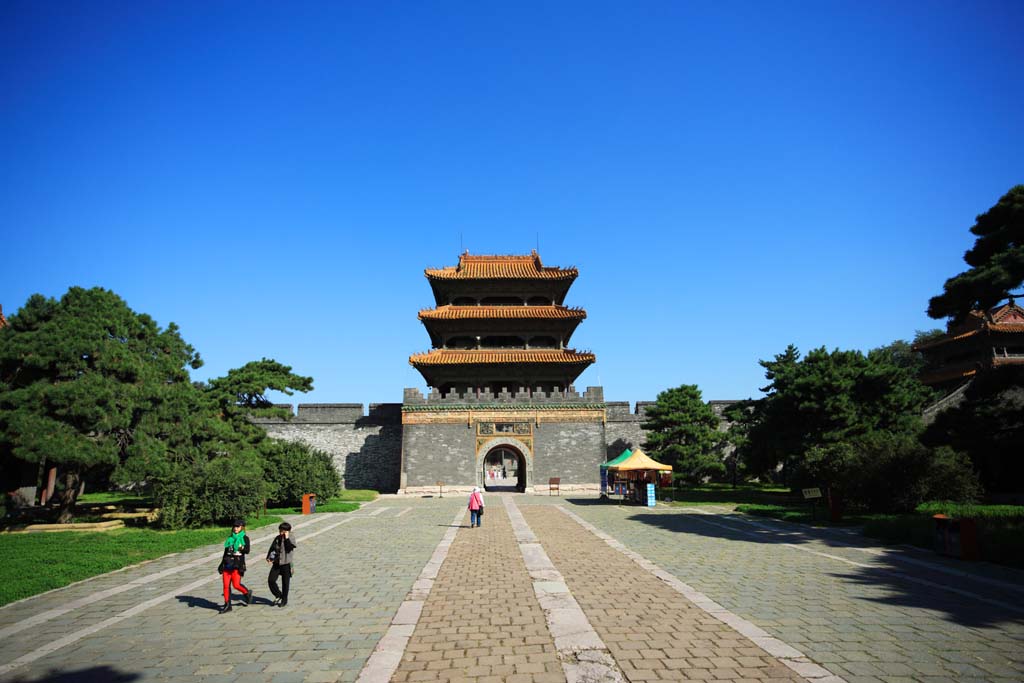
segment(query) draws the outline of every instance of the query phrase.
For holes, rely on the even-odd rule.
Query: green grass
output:
[[[94,504],[98,505],[103,504],[114,504],[125,507],[134,506],[143,507],[152,506],[152,499],[147,496],[140,496],[139,494],[130,492],[118,492],[99,492],[82,494],[77,500],[77,504],[84,505]]]
[[[338,501],[331,500],[329,503],[316,505],[316,513],[339,512],[351,512],[359,509],[359,503]],[[286,507],[268,508],[267,513],[273,515],[283,515],[300,514],[302,510],[301,506],[295,506],[293,507]]]
[[[0,565],[0,606],[97,575],[168,554],[223,542],[230,530],[224,527],[180,531],[160,531],[149,529],[124,529],[106,532],[65,532],[14,534],[2,536],[5,559]],[[249,530],[280,523],[280,517],[265,516],[247,521]],[[210,568],[211,573],[215,571],[215,562]]]
[[[343,502],[369,502],[375,500],[380,494],[376,491],[372,490],[350,489],[344,489],[331,498],[332,502],[336,501]]]
[[[379,497],[379,493],[373,490],[345,489],[330,498],[329,502],[325,503],[317,502],[316,509],[317,513],[351,512],[359,509],[361,503],[372,501]],[[298,514],[302,512],[301,505],[292,507],[282,507],[268,508],[268,513],[281,515]]]
[[[717,505],[734,507],[743,504],[771,504],[789,499],[791,494],[788,489],[754,484],[740,484],[735,488],[728,484],[709,483],[702,485],[659,490],[659,497],[671,497],[673,506]]]
[[[144,527],[144,523],[125,519],[127,525],[139,524],[142,528],[128,528],[105,532],[56,532],[3,535],[3,549],[8,556],[0,565],[0,606],[84,579],[168,554],[222,542],[229,531],[226,527],[173,531],[161,531]],[[85,493],[79,499],[79,509],[74,522],[102,521],[99,512],[90,508],[113,504],[127,510],[152,506],[152,500],[134,493],[116,492]],[[361,503],[375,500],[379,494],[369,490],[344,490],[327,503],[317,506],[317,512],[349,512],[359,509]],[[281,522],[281,516],[300,513],[301,507],[269,508],[266,515],[247,517],[247,528],[251,530]]]

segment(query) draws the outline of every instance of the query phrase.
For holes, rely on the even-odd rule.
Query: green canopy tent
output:
[[[615,458],[604,463],[599,466],[603,469],[605,469],[611,466],[619,464],[625,461],[631,456],[632,452],[628,447],[624,452]]]
[[[618,456],[600,465],[600,491],[602,496],[605,496],[609,493],[608,488],[608,468],[626,461],[632,455],[632,451],[628,448]]]

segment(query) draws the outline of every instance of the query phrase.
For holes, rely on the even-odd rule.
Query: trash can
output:
[[[979,555],[978,546],[977,525],[974,519],[955,519],[942,514],[937,514],[932,516],[935,523],[935,551],[942,555],[968,560],[977,560]]]
[[[316,493],[311,493],[309,494],[304,494],[302,498],[302,515],[314,514],[316,510]]]

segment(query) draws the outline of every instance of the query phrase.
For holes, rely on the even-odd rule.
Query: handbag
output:
[[[477,511],[478,515],[482,516],[484,512],[484,507],[480,507]]]

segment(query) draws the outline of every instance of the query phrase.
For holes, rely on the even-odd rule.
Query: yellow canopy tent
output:
[[[622,461],[608,466],[608,469],[614,471],[628,471],[647,470],[670,471],[673,469],[671,465],[663,464],[657,462],[647,456],[642,450],[636,449],[629,457]]]

